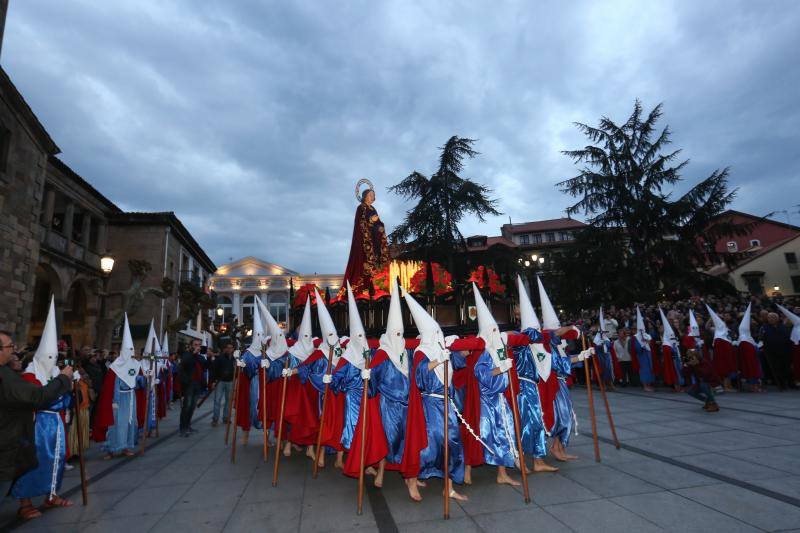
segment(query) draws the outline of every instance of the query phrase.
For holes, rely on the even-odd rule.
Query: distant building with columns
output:
[[[253,310],[255,303],[255,294],[265,304],[276,321],[285,323],[289,320],[291,286],[296,290],[306,284],[314,284],[322,290],[329,289],[334,296],[342,286],[343,274],[302,274],[282,266],[251,256],[220,266],[208,279],[208,288],[216,293],[218,306],[216,312],[223,322],[232,322],[235,316],[236,323],[252,324]],[[287,324],[287,329],[292,329],[295,325]]]

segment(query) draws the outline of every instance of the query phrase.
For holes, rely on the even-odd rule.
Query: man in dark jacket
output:
[[[795,389],[791,374],[791,352],[790,329],[780,322],[780,318],[777,313],[771,312],[767,315],[767,323],[762,326],[760,332],[760,337],[763,343],[764,353],[774,381],[780,391],[784,391],[787,387]]]
[[[14,480],[29,470],[37,466],[34,429],[34,410],[50,404],[71,389],[73,372],[69,366],[62,369],[61,374],[46,385],[41,387],[26,381],[8,365],[16,349],[10,333],[0,330],[0,500],[6,496]]]
[[[709,412],[715,412],[719,411],[719,407],[715,400],[713,392],[713,388],[719,384],[719,379],[715,374],[709,361],[701,357],[699,352],[694,349],[689,349],[683,359],[681,371],[687,386],[686,391],[689,395],[705,403],[703,409]]]
[[[200,354],[200,340],[194,339],[190,342],[189,350],[181,355],[179,366],[179,376],[183,395],[181,404],[180,425],[179,429],[181,437],[187,437],[194,431],[191,426],[191,420],[195,410],[199,394],[202,386],[203,374],[207,366],[207,362]]]
[[[221,355],[212,355],[211,361],[212,375],[212,380],[216,382],[214,389],[212,427],[218,424],[220,416],[220,410],[222,410],[223,423],[227,423],[232,389],[232,384],[236,362],[233,356],[234,348],[232,342],[224,342]]]

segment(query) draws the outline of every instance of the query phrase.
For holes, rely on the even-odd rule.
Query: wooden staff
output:
[[[235,405],[233,415],[238,416],[239,405],[238,396],[238,392],[241,385],[241,375],[242,371],[240,370],[236,377],[236,383],[234,389],[234,397],[231,403],[232,406]],[[235,464],[236,457],[237,439],[238,423],[233,420],[232,442],[231,457],[231,462]],[[237,360],[237,369],[239,364]],[[229,423],[232,421],[229,417]]]
[[[325,383],[324,388],[320,419],[319,420],[319,429],[316,443],[314,463],[312,473],[313,471],[312,477],[316,478],[318,474],[318,466],[321,448],[322,434],[327,404],[327,397],[329,389],[329,383]],[[334,346],[329,346],[329,353],[327,365],[326,375],[330,376],[332,371],[332,359],[334,348]]]
[[[443,400],[444,404],[444,456],[443,474],[444,480],[444,503],[443,518],[447,521],[450,517],[450,489],[449,466],[449,390],[448,381],[449,383],[449,359],[444,361],[444,373],[443,388],[444,396]]]
[[[74,385],[75,421],[79,451],[78,449],[82,499],[83,506],[88,505],[88,485],[86,477],[84,453],[84,445],[83,434],[81,426],[81,413],[80,415],[81,396],[79,392],[78,382],[76,381]]]
[[[289,377],[284,375],[283,379],[279,417],[277,424],[277,437],[273,474],[272,486],[277,487],[279,469],[280,455],[285,405],[286,397],[287,385]],[[284,370],[288,370],[290,362],[290,355],[286,354]]]
[[[603,381],[601,378],[599,366],[596,357],[591,357],[592,360],[596,376],[604,403],[611,431],[616,449],[620,450],[620,444],[616,432],[612,414],[609,405]]]
[[[156,438],[160,438],[159,429],[159,424],[158,407],[160,403],[160,399],[159,397],[157,384],[154,384],[154,391],[153,393],[154,397],[155,425]],[[158,365],[156,361],[154,373],[158,371]]]
[[[234,365],[233,392],[231,397],[228,403],[228,412],[225,436],[225,445],[227,446],[229,438],[229,434],[230,430],[233,412],[233,404],[235,399],[238,395],[239,372],[239,368],[237,362],[238,358],[234,358]]]
[[[368,379],[362,379],[363,387],[361,403],[362,422],[361,427],[361,436],[360,463],[358,491],[357,512],[358,516],[362,514],[363,504],[365,468],[365,452],[367,424],[368,408],[367,404],[368,400]],[[366,355],[364,365],[365,369],[369,369],[369,357]]]
[[[146,401],[145,418],[143,431],[143,435],[140,452],[141,455],[144,455],[145,451],[147,438],[149,431],[149,421],[151,406],[151,402],[150,398],[151,394],[151,375],[147,375],[146,396]],[[151,358],[150,373],[152,375],[152,360]]]
[[[520,416],[518,408],[517,395],[513,385],[513,380],[509,372],[509,385],[511,392],[511,400],[516,436],[516,442],[518,450],[522,483],[523,487],[524,502],[528,505],[531,501],[528,483],[524,453],[521,438],[521,431]]]
[[[262,417],[263,439],[263,457],[265,463],[268,459],[268,438],[267,415],[266,406],[267,408],[266,395],[266,377],[267,369],[262,366],[261,371],[261,382],[262,396],[261,400],[262,406]],[[266,358],[266,355],[262,356]]]
[[[601,461],[598,441],[596,417],[595,412],[593,398],[593,388],[591,383],[588,363],[584,360],[585,381],[587,386],[589,407],[591,419],[595,457],[596,463]],[[585,334],[581,333],[582,345],[584,351],[586,350],[587,344]]]

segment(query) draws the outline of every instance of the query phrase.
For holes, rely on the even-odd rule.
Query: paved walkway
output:
[[[89,507],[81,507],[77,470],[68,473],[64,486],[77,506],[45,512],[43,517],[26,524],[14,523],[15,502],[7,501],[0,507],[0,530],[39,531],[233,532],[412,531],[492,531],[698,531],[786,531],[800,527],[800,393],[728,394],[720,397],[721,412],[709,415],[691,397],[664,392],[646,395],[632,389],[609,395],[623,449],[613,449],[604,410],[596,395],[602,458],[600,465],[593,458],[586,391],[577,388],[573,393],[580,426],[571,449],[581,460],[563,466],[558,474],[538,474],[530,478],[534,502],[525,506],[520,491],[492,484],[493,470],[487,467],[476,470],[473,486],[463,489],[471,501],[451,504],[451,521],[441,521],[441,482],[430,482],[421,504],[410,503],[400,478],[388,473],[383,491],[368,490],[363,516],[355,515],[357,483],[327,468],[313,481],[309,462],[299,454],[282,463],[279,488],[271,488],[272,457],[267,465],[261,461],[260,432],[253,432],[249,446],[239,446],[237,464],[230,464],[230,449],[223,444],[224,427],[210,428],[209,403],[198,412],[200,433],[186,440],[175,435],[178,411],[174,409],[144,457],[103,461],[95,452],[87,463],[92,480]]]

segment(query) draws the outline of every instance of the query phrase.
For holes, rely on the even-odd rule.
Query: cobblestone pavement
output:
[[[73,508],[47,511],[41,518],[22,525],[13,519],[17,503],[6,499],[0,507],[0,530],[26,531],[202,532],[231,531],[307,532],[326,531],[426,531],[492,531],[706,531],[785,531],[800,527],[800,393],[726,394],[719,397],[720,413],[707,413],[689,396],[664,392],[649,394],[630,389],[608,395],[623,449],[614,449],[600,396],[595,393],[602,463],[594,462],[586,390],[573,390],[580,434],[573,438],[571,449],[581,459],[561,466],[558,474],[537,474],[529,477],[534,502],[525,506],[520,489],[494,485],[492,467],[476,469],[472,486],[463,488],[470,500],[464,503],[452,502],[450,521],[442,521],[441,483],[434,481],[423,491],[424,501],[416,505],[407,498],[401,478],[388,472],[383,490],[368,489],[362,517],[355,514],[357,483],[328,468],[312,480],[310,462],[299,454],[281,462],[279,487],[271,487],[272,457],[264,464],[261,454],[261,432],[253,431],[248,444],[239,446],[236,465],[230,463],[230,447],[224,447],[224,427],[210,427],[210,401],[199,410],[194,425],[201,431],[187,440],[176,435],[178,409],[174,409],[143,457],[103,461],[94,449],[86,465],[91,478],[89,506],[81,507],[77,468],[66,475],[64,491],[76,504]]]

